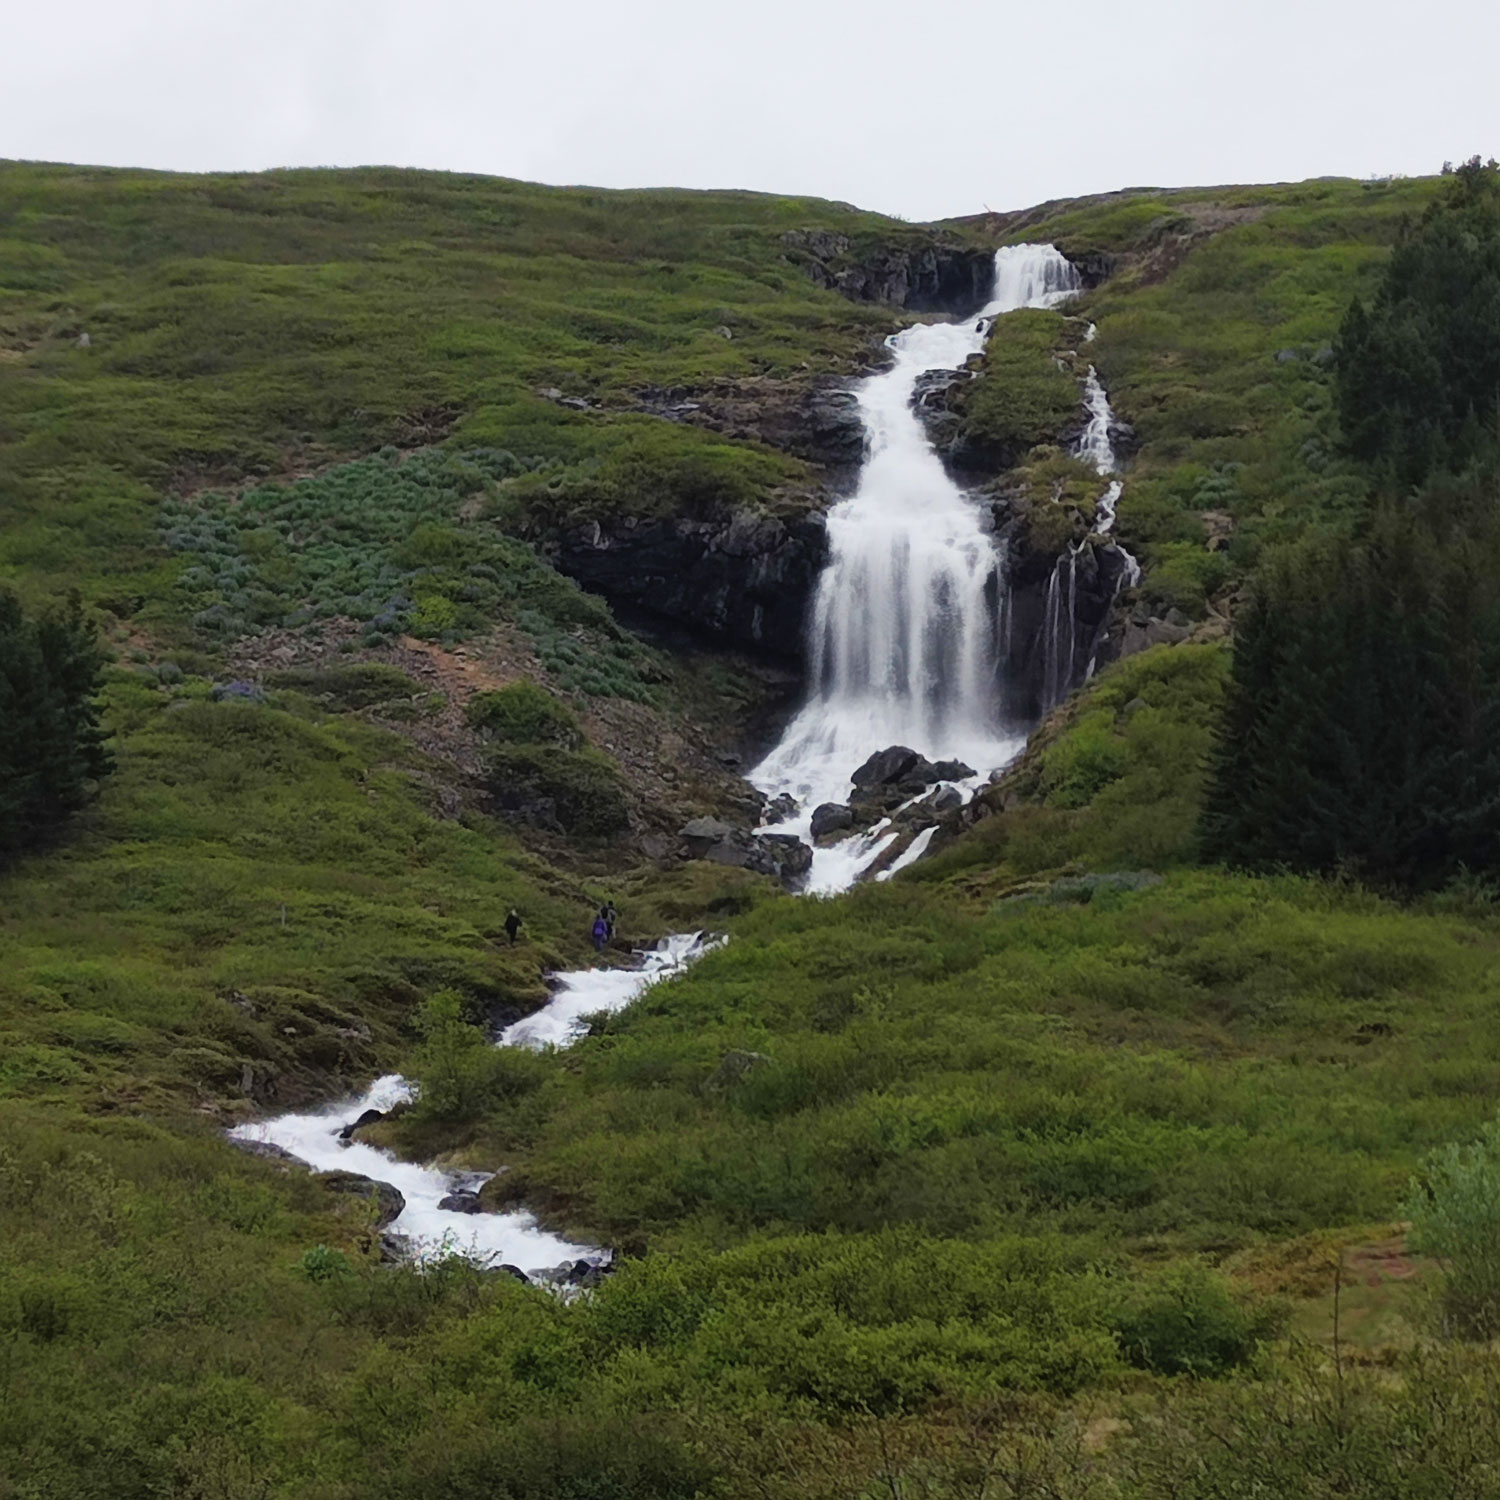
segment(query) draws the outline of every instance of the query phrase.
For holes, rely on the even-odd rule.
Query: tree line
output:
[[[1370,503],[1353,538],[1313,536],[1267,561],[1237,626],[1233,669],[1202,824],[1205,857],[1241,866],[1345,873],[1388,889],[1424,889],[1500,867],[1500,165],[1475,159],[1446,172],[1444,188],[1419,221],[1403,229],[1371,303],[1353,302],[1337,343],[1336,392],[1344,441],[1370,474]]]

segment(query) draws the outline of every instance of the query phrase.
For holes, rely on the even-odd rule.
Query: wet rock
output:
[[[779,876],[784,879],[795,879],[808,873],[813,863],[813,849],[794,835],[790,834],[764,834],[759,837],[761,843],[770,847],[777,864]]]
[[[960,781],[970,779],[978,773],[974,769],[958,759],[936,761],[930,766],[937,780],[946,781]]]
[[[819,805],[814,811],[811,820],[811,834],[816,838],[851,829],[854,821],[854,814],[850,805],[830,802]]]
[[[404,1196],[392,1184],[376,1180],[357,1173],[341,1171],[319,1174],[319,1179],[328,1191],[365,1197],[371,1203],[375,1216],[372,1228],[382,1230],[400,1216],[405,1206]]]
[[[439,1210],[468,1214],[476,1214],[484,1211],[478,1192],[459,1189],[441,1199],[438,1205]]]
[[[930,805],[934,813],[942,814],[957,810],[964,805],[964,794],[954,786],[946,786],[939,789],[934,795]]]
[[[380,1110],[371,1108],[364,1111],[353,1121],[346,1123],[339,1132],[340,1140],[347,1141],[351,1140],[356,1132],[366,1126],[385,1118],[385,1113]]]
[[[503,1263],[495,1268],[498,1273],[507,1275],[519,1282],[526,1285],[532,1285],[531,1278],[517,1266],[507,1263]]]
[[[768,802],[765,808],[765,822],[773,824],[783,822],[795,817],[800,810],[800,805],[797,800],[788,794],[783,793]]]
[[[749,830],[736,828],[717,819],[704,817],[689,821],[681,830],[686,857],[744,869],[787,881],[796,880],[811,868],[812,849],[793,834],[755,834]]]
[[[916,751],[904,746],[892,746],[872,754],[850,777],[856,787],[881,786],[908,779],[919,765],[924,766],[928,764]]]
[[[678,516],[641,521],[626,517],[597,520],[563,534],[554,560],[561,571],[603,595],[703,629],[737,643],[766,650],[800,662],[807,612],[828,551],[826,524],[819,510],[785,518],[743,511],[717,520]]]

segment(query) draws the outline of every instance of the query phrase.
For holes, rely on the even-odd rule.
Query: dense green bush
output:
[[[568,750],[578,749],[583,741],[582,730],[574,713],[545,689],[530,681],[517,681],[497,690],[476,694],[466,706],[466,719],[485,738],[504,743],[552,745]]]
[[[526,1049],[495,1046],[482,1029],[468,1021],[463,997],[455,991],[441,990],[425,1000],[416,1021],[423,1040],[412,1061],[412,1074],[418,1085],[418,1114],[427,1120],[454,1123],[472,1120],[486,1110],[498,1111],[540,1086],[544,1075],[537,1055]]]
[[[1411,1223],[1410,1248],[1439,1260],[1443,1275],[1440,1299],[1442,1322],[1447,1333],[1486,1341],[1500,1335],[1500,1120],[1487,1125],[1477,1141],[1467,1145],[1449,1145],[1427,1157],[1403,1208]]]
[[[15,597],[0,590],[0,863],[42,842],[84,804],[94,783],[106,774],[111,764],[100,728],[96,698],[104,659],[95,632],[86,624],[76,599],[65,611],[28,620]]]
[[[1115,1324],[1123,1354],[1133,1365],[1165,1375],[1219,1376],[1250,1363],[1262,1343],[1275,1331],[1279,1321],[1275,1308],[1251,1305],[1219,1275],[1201,1265],[1187,1264],[1135,1285]]]
[[[494,747],[488,757],[487,778],[497,806],[523,820],[586,836],[600,836],[619,832],[629,824],[629,810],[619,769],[611,758],[590,746],[571,751],[551,746],[501,744]]]

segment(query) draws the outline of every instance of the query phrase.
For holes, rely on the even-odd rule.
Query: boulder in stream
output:
[[[457,1189],[440,1200],[437,1206],[440,1210],[468,1214],[478,1214],[484,1210],[478,1192],[462,1189]]]
[[[377,1122],[385,1117],[385,1112],[378,1109],[371,1108],[365,1110],[354,1120],[345,1124],[339,1132],[339,1139],[343,1141],[350,1141],[356,1132],[366,1126]]]
[[[361,1174],[345,1171],[335,1171],[319,1174],[319,1179],[330,1192],[363,1196],[371,1202],[375,1213],[374,1229],[379,1230],[394,1222],[405,1209],[405,1200],[400,1191],[392,1184],[370,1178]]]
[[[829,802],[819,805],[813,812],[811,822],[811,832],[814,838],[820,838],[826,835],[851,829],[854,822],[853,809],[848,804]]]

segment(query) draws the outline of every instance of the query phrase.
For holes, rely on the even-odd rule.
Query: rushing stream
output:
[[[1077,271],[1052,245],[1022,245],[997,251],[995,294],[983,311],[964,322],[917,324],[890,338],[891,367],[863,381],[857,394],[866,432],[866,453],[856,492],[828,513],[830,555],[815,596],[809,647],[809,700],[751,779],[768,797],[790,792],[802,811],[774,829],[808,839],[815,806],[848,798],[852,771],[875,750],[902,744],[933,760],[959,759],[978,770],[960,789],[965,796],[1018,753],[1025,739],[1000,721],[996,676],[1010,622],[1004,559],[978,505],[950,479],[913,406],[918,380],[927,371],[956,371],[982,349],[993,319],[1019,308],[1053,306],[1081,289]],[[475,1192],[490,1176],[409,1164],[340,1132],[367,1109],[385,1111],[414,1096],[408,1080],[389,1074],[359,1096],[322,1109],[235,1128],[234,1138],[279,1148],[317,1171],[347,1170],[394,1185],[406,1204],[389,1229],[418,1261],[451,1252],[554,1280],[581,1261],[599,1265],[605,1253],[550,1234],[527,1213],[472,1213],[453,1207],[453,1195]],[[681,971],[719,941],[700,933],[668,937],[628,968],[602,968],[552,975],[553,997],[542,1009],[505,1029],[498,1045],[564,1048],[580,1035],[587,1015],[624,1008],[659,979]],[[825,895],[850,887],[876,863],[900,835],[889,816],[868,830],[816,851],[806,891]],[[1077,549],[1060,558],[1051,582],[1043,641],[1048,695],[1060,699],[1070,689],[1075,651],[1072,599]],[[1083,390],[1088,420],[1076,451],[1106,477],[1115,474],[1109,401],[1092,365]],[[886,879],[924,854],[937,829],[923,829],[877,878]],[[1110,531],[1122,486],[1113,478],[1097,506],[1096,533]],[[1134,560],[1125,554],[1129,582],[1140,576]]]
[[[809,700],[750,779],[770,797],[790,793],[802,811],[774,829],[810,840],[811,813],[820,803],[846,801],[852,771],[877,749],[903,744],[933,760],[958,759],[980,770],[976,782],[1015,757],[1025,739],[999,722],[995,676],[1007,611],[1003,560],[978,504],[952,481],[912,405],[919,378],[927,371],[956,371],[983,348],[992,320],[1016,309],[1054,306],[1082,288],[1076,268],[1052,245],[1021,245],[997,251],[994,298],[980,313],[964,322],[917,324],[888,339],[892,366],[862,382],[857,394],[866,432],[866,451],[856,493],[828,512],[830,556],[815,593],[809,644]],[[807,891],[823,895],[850,887],[890,846],[896,837],[887,819],[868,832],[815,850]]]
[[[406,1206],[386,1231],[401,1240],[412,1257],[419,1260],[458,1253],[485,1265],[511,1265],[542,1280],[581,1261],[599,1265],[608,1257],[596,1247],[574,1244],[541,1228],[529,1213],[471,1213],[440,1206],[455,1193],[474,1192],[494,1174],[452,1172],[405,1162],[378,1147],[339,1138],[343,1127],[369,1109],[384,1111],[413,1098],[412,1084],[397,1074],[379,1078],[362,1094],[306,1114],[290,1114],[234,1128],[232,1138],[278,1147],[316,1171],[348,1170],[392,1185],[402,1194]],[[547,1006],[502,1031],[497,1044],[528,1047],[567,1046],[581,1034],[583,1018],[601,1011],[617,1012],[662,978],[678,973],[720,941],[699,933],[669,936],[653,950],[637,955],[633,968],[593,969],[552,975],[553,995]]]

